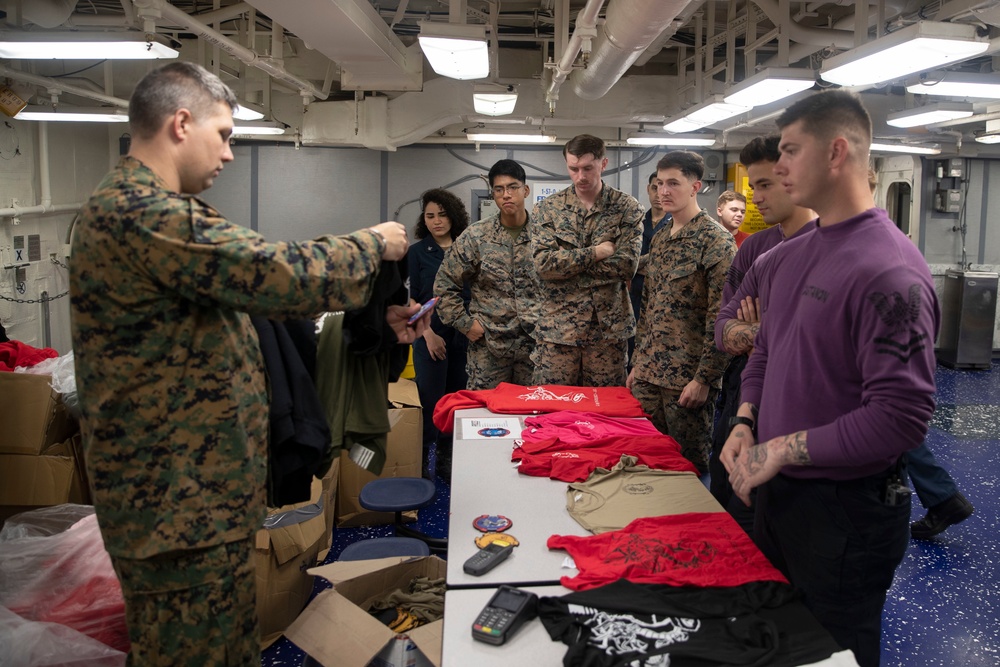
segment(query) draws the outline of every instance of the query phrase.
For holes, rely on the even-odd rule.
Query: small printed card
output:
[[[519,438],[521,434],[521,426],[520,419],[516,417],[491,417],[487,418],[461,418],[463,439],[496,439]]]

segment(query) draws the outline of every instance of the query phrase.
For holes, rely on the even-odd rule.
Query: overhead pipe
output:
[[[23,19],[35,25],[48,29],[56,27],[64,23],[72,14],[79,0],[34,0],[25,3],[21,10]]]
[[[128,109],[128,101],[81,87],[65,83],[61,80],[32,74],[11,68],[0,64],[0,76],[5,76],[10,78],[46,88],[47,90],[67,93],[93,100],[122,109]]]
[[[756,5],[765,13],[774,25],[781,26],[783,31],[787,26],[787,35],[790,40],[798,43],[821,46],[832,46],[843,49],[850,49],[855,47],[853,30],[839,30],[807,27],[792,21],[790,16],[783,16],[777,0],[752,0]]]
[[[23,207],[15,205],[0,210],[0,218],[17,218],[24,215],[76,211],[81,207],[83,202],[72,204],[52,205],[49,152],[48,122],[38,122],[38,140],[39,144],[38,157],[40,188],[40,204],[32,206]]]
[[[235,42],[224,35],[197,20],[192,16],[170,4],[165,0],[135,0],[134,4],[140,17],[144,19],[162,18],[185,28],[206,42],[221,49],[246,64],[261,70],[276,79],[284,82],[296,88],[304,98],[310,96],[319,99],[326,99],[327,95],[313,84],[290,73],[279,63]]]
[[[633,64],[635,66],[641,66],[646,64],[651,58],[659,53],[665,46],[670,39],[674,37],[679,29],[688,23],[696,12],[701,9],[706,0],[690,0],[687,5],[670,23],[636,60]]]
[[[590,51],[589,45],[596,32],[597,20],[605,0],[588,0],[586,5],[577,15],[573,34],[569,39],[558,62],[553,65],[551,79],[546,91],[546,101],[549,106],[550,115],[554,111],[555,102],[558,98],[558,90],[571,72],[577,57],[582,50]]]
[[[688,5],[691,0],[610,0],[604,23],[596,39],[587,68],[574,76],[574,90],[581,99],[594,100],[603,97],[649,46]]]

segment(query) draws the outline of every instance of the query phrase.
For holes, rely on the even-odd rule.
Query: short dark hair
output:
[[[429,231],[424,220],[424,211],[429,203],[435,203],[442,207],[451,224],[450,235],[453,240],[466,229],[469,223],[469,217],[466,207],[458,197],[445,189],[437,188],[425,191],[421,196],[421,212],[415,230],[415,238],[424,239],[429,235]]]
[[[772,134],[773,135],[761,136],[756,137],[743,147],[740,153],[739,159],[741,164],[748,166],[761,162],[768,162],[777,163],[780,158],[780,153],[778,148],[780,141],[780,135]]]
[[[524,184],[526,183],[526,174],[522,166],[514,160],[506,159],[501,159],[492,166],[488,174],[489,185],[492,187],[494,183],[494,179],[499,176],[508,176]]]
[[[657,178],[657,172],[654,171],[649,177],[648,180],[648,184],[653,184],[653,183]]]
[[[129,119],[131,132],[141,139],[149,139],[158,132],[166,118],[182,108],[187,108],[196,119],[211,112],[213,107],[222,102],[228,105],[231,110],[235,110],[238,104],[236,96],[218,77],[199,65],[183,61],[176,61],[154,70],[145,75],[136,86],[129,102]]]
[[[725,204],[731,201],[739,201],[746,204],[746,197],[742,194],[729,189],[721,193],[717,201],[717,208],[721,207]]]
[[[601,138],[587,134],[582,134],[574,137],[566,143],[563,149],[564,159],[568,153],[578,157],[589,154],[593,155],[595,160],[599,160],[605,157],[605,146],[604,142]]]
[[[829,140],[840,134],[863,150],[861,154],[866,160],[872,138],[872,124],[870,116],[857,93],[841,89],[818,92],[789,106],[778,118],[776,124],[780,130],[798,121],[802,121],[803,131],[824,140]]]
[[[661,170],[674,168],[678,169],[688,178],[699,181],[703,178],[705,166],[703,158],[699,154],[689,151],[678,150],[666,153],[657,163],[657,173]]]

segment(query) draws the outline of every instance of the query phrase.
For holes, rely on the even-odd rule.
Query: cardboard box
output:
[[[79,430],[78,423],[70,415],[63,404],[58,393],[50,387],[51,376],[22,373],[0,372],[0,402],[4,407],[4,414],[0,430],[0,453],[38,455],[53,445],[64,442]]]
[[[280,637],[289,624],[299,615],[312,593],[314,581],[308,570],[316,565],[319,553],[330,548],[330,534],[327,529],[327,503],[324,498],[322,481],[314,478],[309,501],[269,510],[263,528],[256,533],[254,557],[257,589],[257,605],[262,647],[268,646]]]
[[[76,434],[65,441],[45,448],[39,455],[0,453],[0,522],[15,514],[37,508],[67,503],[90,504],[90,495],[83,463],[80,436]]]
[[[440,665],[443,621],[439,620],[399,635],[373,617],[361,606],[372,599],[397,589],[406,588],[414,577],[445,578],[446,563],[435,556],[420,558],[389,558],[365,561],[335,562],[309,571],[330,581],[334,587],[319,594],[286,631],[286,637],[302,649],[318,664],[327,667],[427,667]]]
[[[373,512],[363,509],[358,501],[361,489],[370,481],[378,478],[393,477],[420,477],[422,452],[422,413],[416,384],[408,379],[389,384],[389,400],[396,407],[389,409],[389,421],[392,429],[387,438],[386,461],[381,475],[377,476],[352,462],[345,451],[340,454],[340,477],[337,500],[337,526],[344,527],[393,523],[393,513]]]

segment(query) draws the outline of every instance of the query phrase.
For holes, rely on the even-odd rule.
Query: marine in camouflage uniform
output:
[[[269,243],[253,231],[230,223],[192,193],[210,186],[217,166],[233,158],[227,143],[235,97],[198,106],[203,96],[193,93],[188,105],[202,114],[178,110],[159,119],[155,135],[133,138],[132,151],[105,177],[81,211],[73,232],[70,271],[71,320],[86,466],[103,539],[122,584],[132,649],[130,665],[259,665],[252,538],[264,519],[268,424],[268,387],[257,338],[248,313],[274,317],[302,317],[321,311],[356,308],[365,305],[387,243],[378,229],[301,243]],[[148,91],[199,76],[203,87],[219,81],[197,65],[176,62],[146,76]],[[187,137],[177,143],[176,162],[159,162],[156,172],[134,156],[148,154],[168,132]],[[405,233],[399,225],[400,252],[405,246]]]
[[[534,346],[532,335],[537,317],[538,281],[530,253],[530,240],[533,228],[530,217],[515,240],[501,222],[498,213],[473,224],[455,240],[451,252],[445,256],[435,281],[434,294],[440,297],[436,310],[441,320],[466,335],[477,320],[483,328],[484,335],[469,345],[467,356],[468,389],[494,389],[501,381],[524,385],[531,384],[533,372],[530,356]],[[472,297],[467,313],[462,298],[463,284],[470,284]]]
[[[714,340],[714,322],[720,306],[727,273],[736,249],[732,235],[702,210],[689,222],[672,235],[670,228],[664,228],[653,237],[647,262],[642,311],[637,329],[632,391],[656,426],[679,442],[683,455],[703,471],[707,469],[715,400],[729,356],[715,349]],[[708,399],[699,409],[689,409],[677,404],[681,392],[692,379],[710,387]]]
[[[572,186],[543,200],[535,209],[531,246],[535,267],[541,280],[540,313],[535,331],[536,347],[532,359],[535,366],[534,383],[582,386],[624,386],[626,377],[627,339],[634,335],[635,323],[627,284],[635,274],[642,241],[643,208],[634,197],[603,184],[593,206],[588,210]],[[594,246],[606,241],[614,242],[615,253],[602,261],[596,261]]]

